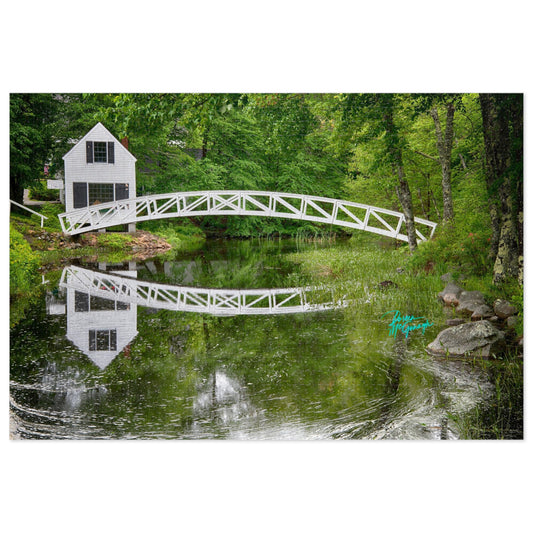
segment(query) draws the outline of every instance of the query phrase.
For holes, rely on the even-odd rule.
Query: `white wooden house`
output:
[[[65,208],[67,212],[74,209],[96,204],[136,197],[136,172],[135,167],[136,159],[123,144],[114,137],[102,124],[98,123],[63,157],[65,172]],[[129,224],[128,231],[135,231],[135,224]]]

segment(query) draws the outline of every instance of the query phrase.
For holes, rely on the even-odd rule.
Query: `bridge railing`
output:
[[[368,205],[348,201],[315,196],[263,191],[188,191],[147,196],[95,205],[61,214],[59,218],[64,232],[68,234],[75,234],[116,225],[161,218],[218,215],[231,215],[264,216],[303,220],[347,227],[371,232],[404,241],[409,241],[405,231],[405,218],[403,213]],[[415,217],[416,233],[419,240],[426,240],[432,237],[438,223]]]
[[[167,285],[138,280],[134,278],[115,275],[103,272],[98,272],[74,266],[64,268],[60,282],[61,287],[83,291],[92,296],[159,309],[203,313],[221,316],[238,315],[255,315],[300,313],[322,311],[344,307],[348,304],[341,299],[335,298],[333,290],[329,288],[310,287],[268,289],[217,289]]]
[[[10,199],[10,202],[15,205],[27,211],[40,217],[41,219],[41,228],[43,227],[44,219],[48,219],[49,218],[25,206]]]

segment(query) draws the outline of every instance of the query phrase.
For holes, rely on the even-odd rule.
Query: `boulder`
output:
[[[455,310],[459,313],[470,315],[480,306],[486,306],[485,299],[483,295],[480,291],[462,291],[459,295],[457,309]]]
[[[498,352],[502,347],[502,343],[505,336],[503,332],[494,327],[489,321],[485,320],[470,322],[448,328],[440,332],[432,343],[427,346],[428,353],[439,356],[443,356],[448,355],[457,357],[467,355],[486,357]]]
[[[450,282],[442,291],[438,293],[439,298],[441,298],[446,305],[452,305],[457,306],[459,302],[459,297],[462,292],[464,292],[462,288],[454,282]]]
[[[467,321],[463,318],[454,318],[446,320],[446,325],[449,326],[454,326],[462,324],[466,322]]]
[[[518,322],[518,317],[516,316],[511,316],[506,319],[506,327],[509,328],[514,329],[516,326]]]
[[[518,312],[517,308],[509,302],[505,300],[497,299],[494,303],[494,312],[499,318],[506,319],[511,316]]]
[[[488,305],[482,304],[475,308],[471,316],[471,320],[475,321],[478,320],[491,317],[493,316],[493,312],[492,310]]]

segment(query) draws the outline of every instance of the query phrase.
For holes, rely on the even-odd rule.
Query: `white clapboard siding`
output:
[[[73,182],[102,183],[125,183],[129,185],[129,198],[135,198],[136,194],[135,164],[137,159],[99,122],[63,157],[65,166],[65,203],[66,211],[74,210],[73,199]],[[100,142],[114,142],[114,163],[86,163],[86,141]]]

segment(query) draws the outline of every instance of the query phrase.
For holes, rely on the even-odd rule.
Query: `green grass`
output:
[[[397,250],[380,247],[379,239],[374,239],[374,246],[361,246],[357,242],[345,247],[315,250],[291,254],[290,258],[295,262],[300,264],[300,279],[293,279],[295,283],[326,284],[334,289],[337,295],[355,303],[364,303],[364,306],[357,306],[357,312],[366,316],[380,316],[389,310],[398,310],[404,314],[418,316],[431,315],[430,320],[444,321],[442,306],[437,298],[437,294],[442,288],[442,282],[437,274],[421,272],[409,272],[407,265],[409,258],[402,247]],[[382,281],[389,281],[395,284],[388,287],[379,286]]]
[[[462,439],[523,439],[523,359],[516,357],[516,354],[510,353],[502,360],[477,361],[491,374],[491,381],[494,386],[494,392],[489,403],[478,405],[465,416],[458,417],[448,414],[457,426]]]

